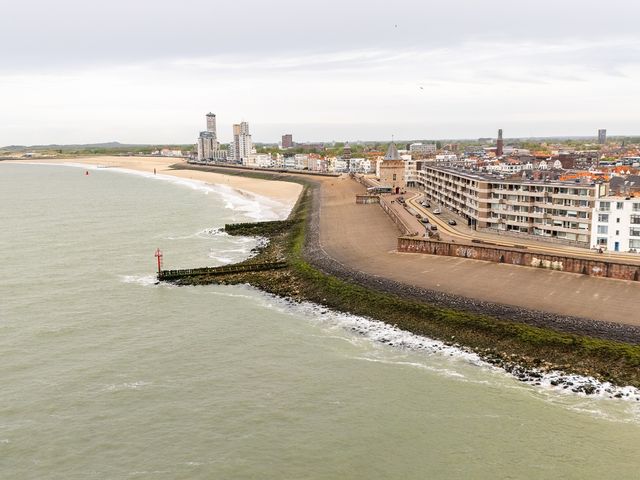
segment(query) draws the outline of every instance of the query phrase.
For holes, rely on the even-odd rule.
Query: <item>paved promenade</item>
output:
[[[320,244],[327,254],[349,267],[367,274],[385,277],[403,283],[484,301],[565,315],[640,326],[640,282],[596,278],[582,275],[457,258],[395,252],[398,228],[378,205],[355,205],[355,193],[363,193],[364,186],[345,177],[321,181]]]

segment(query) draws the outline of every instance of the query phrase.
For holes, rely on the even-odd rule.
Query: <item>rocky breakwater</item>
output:
[[[537,325],[532,321],[538,318],[538,312],[529,312],[471,302],[467,299],[435,292],[416,292],[414,287],[355,272],[328,257],[318,245],[318,214],[316,202],[317,189],[307,188],[289,218],[281,222],[264,222],[227,226],[227,233],[260,236],[266,239],[255,256],[246,262],[266,262],[287,261],[287,267],[278,270],[235,273],[212,276],[205,275],[181,279],[175,283],[187,285],[202,284],[250,284],[266,292],[298,302],[307,301],[335,310],[382,322],[405,333],[409,332],[423,339],[433,339],[476,355],[487,363],[503,369],[523,381],[542,384],[572,391],[578,388],[570,378],[574,375],[586,378],[578,392],[585,394],[603,392],[603,388],[586,385],[611,385],[640,387],[640,346],[608,338],[600,338],[551,328],[547,325]],[[557,386],[546,380],[549,374],[556,379]],[[549,322],[561,324],[563,319],[556,318]],[[579,321],[574,319],[576,331],[580,326]]]

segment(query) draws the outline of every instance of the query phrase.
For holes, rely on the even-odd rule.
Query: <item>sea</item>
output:
[[[460,349],[415,336],[373,320],[331,311],[322,306],[279,299],[246,285],[181,287],[156,282],[156,248],[162,250],[165,269],[221,265],[248,258],[260,239],[227,236],[221,229],[226,223],[284,218],[291,206],[222,186],[96,166],[0,164],[0,479],[394,479],[640,479],[640,403],[628,389],[622,399],[603,392],[592,397],[543,382],[539,385],[527,384]]]

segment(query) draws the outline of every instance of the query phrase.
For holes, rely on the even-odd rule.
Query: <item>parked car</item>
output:
[[[433,210],[433,213],[437,215],[440,214],[441,214],[441,209],[439,208],[437,208]]]
[[[422,217],[420,221],[424,224],[429,224],[429,219],[426,217]]]
[[[430,208],[430,204],[427,202],[422,202],[421,205],[426,208]]]
[[[451,219],[449,221],[448,219],[448,224],[452,226],[458,225],[457,224],[457,222],[455,220]]]
[[[430,230],[433,231],[437,231],[437,226],[433,224],[430,224],[429,227]]]

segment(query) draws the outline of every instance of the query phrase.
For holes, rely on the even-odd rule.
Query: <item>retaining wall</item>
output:
[[[392,220],[398,227],[404,236],[405,235],[412,236],[417,235],[417,232],[413,231],[409,226],[397,213],[390,205],[384,197],[380,197],[379,202],[382,208],[389,216]]]
[[[356,204],[371,204],[380,203],[380,196],[378,195],[356,194]]]
[[[541,254],[524,250],[484,246],[466,245],[416,238],[399,237],[398,242],[398,252],[421,253],[474,259],[516,265],[550,269],[566,272],[582,274],[598,277],[603,277],[636,281],[640,280],[640,266],[617,261],[584,259],[575,257]]]

